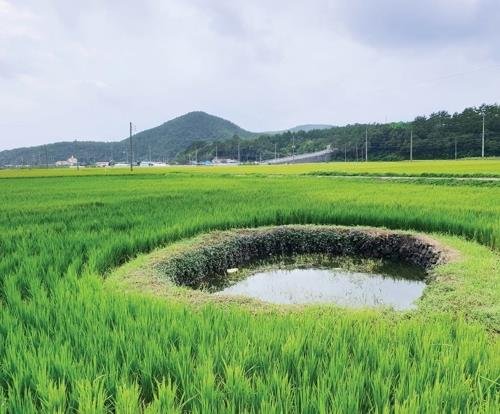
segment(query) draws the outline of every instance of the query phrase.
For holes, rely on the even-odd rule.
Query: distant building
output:
[[[167,166],[167,164],[162,162],[148,161],[143,161],[138,165],[141,167],[163,167]]]
[[[100,161],[102,162],[97,162],[95,163],[96,167],[106,167],[110,165],[111,164],[107,161]]]
[[[61,161],[56,161],[55,165],[58,166],[76,166],[78,163],[78,159],[76,158],[72,155],[67,160]]]
[[[228,165],[232,165],[239,164],[237,160],[232,159],[228,158],[215,158],[212,160],[212,164],[217,165],[222,165],[220,164]]]

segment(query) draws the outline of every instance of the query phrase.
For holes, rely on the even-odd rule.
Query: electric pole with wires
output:
[[[413,161],[413,131],[411,128],[410,135],[410,161]]]
[[[366,127],[365,132],[365,162],[369,161],[368,160],[368,127]]]
[[[484,158],[485,154],[485,112],[483,109],[482,118],[482,142],[481,153],[481,157]]]
[[[130,170],[132,173],[133,169],[133,147],[132,138],[133,126],[131,121],[129,124],[129,135],[130,133],[129,139],[129,143],[130,147],[129,151],[130,163]]]

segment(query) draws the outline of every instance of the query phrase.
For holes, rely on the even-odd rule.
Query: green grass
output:
[[[292,175],[288,176],[242,175],[230,168],[223,174],[149,174],[0,179],[0,361],[0,412],[77,411],[224,412],[498,412],[500,405],[500,343],[495,332],[498,319],[498,247],[500,232],[500,187],[355,180]],[[317,307],[294,312],[275,310],[260,312],[235,304],[194,306],[187,300],[172,300],[130,291],[102,282],[110,270],[143,252],[213,229],[291,223],[312,223],[383,226],[390,228],[442,233],[445,241],[468,254],[471,260],[446,267],[441,275],[451,280],[446,290],[430,289],[420,312],[400,315],[392,312],[342,310],[330,307]],[[462,241],[461,236],[482,244]]]
[[[86,411],[110,409],[114,406],[150,405],[166,413],[167,407],[200,412],[253,411],[276,412],[366,412],[398,407],[402,412],[429,411],[494,411],[498,406],[498,374],[500,347],[490,340],[482,327],[440,316],[432,319],[391,320],[373,312],[340,312],[312,310],[287,314],[253,314],[235,307],[223,309],[208,306],[194,312],[188,306],[101,292],[98,280],[67,283],[54,298],[40,298],[1,315],[2,326],[7,334],[2,368],[7,407],[13,411],[75,409]]]
[[[419,277],[431,281],[418,305],[418,313],[423,316],[433,315],[437,313],[447,313],[480,323],[493,332],[500,333],[500,259],[497,253],[476,243],[467,241],[455,236],[445,236],[438,234],[431,234],[436,244],[447,251],[448,262],[435,267],[428,275],[422,269]],[[186,252],[221,240],[222,235],[209,233],[181,241],[139,256],[114,270],[106,276],[107,289],[141,293],[164,298],[170,301],[187,301],[195,305],[210,303],[237,303],[252,310],[297,310],[297,306],[276,306],[245,298],[234,298],[209,295],[207,290],[196,290],[175,284],[165,272],[164,263],[173,257],[178,257]],[[355,260],[351,257],[340,257],[333,259],[327,256],[306,255],[279,261],[279,267],[292,268],[298,265],[340,267],[354,271],[381,273],[390,274],[396,270],[398,275],[410,269],[395,266],[391,269],[390,263],[379,260]],[[276,268],[276,262],[265,261],[256,263],[248,268],[240,268],[238,273],[232,277],[238,281],[254,272]],[[411,271],[413,278],[417,271],[412,267]]]

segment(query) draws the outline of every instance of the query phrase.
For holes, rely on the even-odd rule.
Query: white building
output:
[[[78,164],[78,160],[72,154],[67,160],[63,161],[58,161],[54,164],[57,166],[75,166]]]
[[[143,161],[138,165],[141,167],[166,167],[167,165],[167,164],[162,162],[148,161]]]
[[[217,165],[235,165],[240,163],[236,160],[228,158],[215,158],[212,160],[212,164]]]

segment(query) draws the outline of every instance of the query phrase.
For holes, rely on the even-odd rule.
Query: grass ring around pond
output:
[[[384,263],[397,261],[420,267],[420,276],[427,284],[423,296],[418,302],[418,312],[440,311],[467,314],[479,319],[488,319],[496,326],[496,308],[487,295],[491,288],[489,279],[479,281],[478,276],[490,272],[489,268],[495,265],[495,254],[487,253],[489,249],[453,236],[414,234],[414,233],[365,227],[347,227],[323,225],[289,225],[269,227],[216,231],[180,241],[147,254],[137,257],[108,275],[106,284],[113,289],[150,295],[176,301],[189,302],[196,306],[209,303],[225,306],[243,306],[252,310],[297,309],[302,307],[277,306],[249,298],[219,296],[210,293],[210,286],[223,286],[232,278],[241,279],[260,270],[293,267],[340,267],[355,271],[366,271],[358,263],[373,263],[368,271],[387,274]],[[228,275],[227,269],[238,268],[236,275]],[[470,293],[481,299],[470,303]],[[478,258],[486,254],[491,257],[491,261]],[[478,264],[484,268],[478,272]],[[475,253],[469,257],[468,251]]]
[[[299,256],[322,256],[321,260],[337,258],[376,259],[404,263],[428,270],[436,265],[447,261],[447,255],[444,249],[431,239],[406,233],[362,228],[351,228],[332,226],[278,226],[266,228],[243,229],[214,233],[178,253],[174,254],[158,264],[158,270],[176,284],[193,288],[203,288],[223,285],[228,276],[228,269],[246,268],[261,264],[270,263]]]

